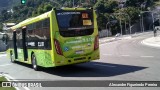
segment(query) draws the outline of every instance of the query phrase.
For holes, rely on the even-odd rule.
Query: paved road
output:
[[[101,44],[100,48],[101,52],[101,59],[93,62],[82,64],[77,65],[69,66],[54,68],[45,69],[41,69],[41,71],[35,71],[30,67],[32,66],[18,63],[12,64],[6,56],[5,54],[1,54],[0,57],[0,72],[5,72],[9,75],[16,79],[24,79],[49,80],[126,80],[137,81],[135,80],[146,81],[160,81],[160,69],[159,71],[160,65],[160,48],[155,48],[142,45],[141,42],[142,40],[151,36],[153,34],[146,34],[148,35],[143,35],[129,39],[121,40],[108,43],[104,44]],[[128,89],[133,89],[131,90],[139,89],[143,89],[147,90],[154,89],[159,90],[159,88],[108,88],[111,89],[116,89],[114,90],[121,89],[121,90]],[[82,90],[86,90],[90,89],[91,90],[95,90],[99,89],[106,90],[106,88],[77,88],[75,89]],[[65,89],[70,90],[76,88],[49,88],[46,90],[53,90],[53,89],[57,90]],[[40,89],[38,90],[44,90],[44,88]]]

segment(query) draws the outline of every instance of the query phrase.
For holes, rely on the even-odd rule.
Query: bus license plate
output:
[[[82,50],[77,51],[75,53],[77,54],[81,54],[85,52]]]

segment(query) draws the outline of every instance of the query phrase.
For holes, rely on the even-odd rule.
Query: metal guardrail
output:
[[[107,37],[109,35],[110,37],[111,33],[109,32],[107,31],[109,30],[103,30],[99,31],[99,38]]]

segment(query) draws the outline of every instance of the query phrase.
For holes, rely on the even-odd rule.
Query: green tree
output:
[[[107,21],[108,21],[106,17],[102,14],[99,14],[97,18],[98,25],[100,30],[103,29],[107,28],[106,27]]]
[[[113,16],[117,18],[115,18],[110,17],[114,15],[114,13],[119,13],[119,12],[128,14],[132,22],[133,23],[134,23],[139,19],[138,15],[139,15],[141,9],[140,9],[142,4],[145,4],[146,8],[152,5],[153,1],[154,2],[158,0],[127,0],[125,6],[127,7],[121,8],[123,9],[118,8],[118,0],[74,0],[75,2],[75,6],[88,7],[94,7],[94,9],[96,9],[98,13],[98,17],[97,19],[99,28],[104,29],[106,28],[106,24],[110,21],[115,19],[119,20],[121,19],[123,24],[126,20],[128,25],[128,17],[125,15]],[[34,17],[38,15],[46,12],[51,10],[54,7],[58,8],[63,7],[72,7],[73,5],[73,0],[27,0],[27,3],[24,5],[22,5],[16,0],[17,2],[14,2],[14,6],[7,2],[7,5],[10,5],[10,7],[13,7],[13,13],[7,12],[10,9],[3,10],[0,15],[0,23],[7,22],[15,22],[17,23],[22,21],[30,17]],[[116,24],[111,26],[112,28],[113,31],[114,29],[117,33],[117,30],[121,30],[119,28],[119,23],[117,22]],[[2,2],[0,5],[3,5]],[[95,1],[97,2],[94,2]]]
[[[44,7],[44,12],[46,12],[52,10],[53,6],[50,4],[46,4]]]
[[[117,9],[118,5],[118,2],[113,0],[109,0],[104,4],[105,8],[105,13],[112,13],[116,10],[114,9]]]
[[[140,7],[142,3],[149,1],[147,0],[127,0],[126,5],[129,6],[136,7]]]
[[[132,22],[133,23],[135,23],[137,19],[139,19],[140,10],[136,7],[125,7],[127,8],[123,8],[116,11],[114,12],[118,13],[117,17],[116,17],[119,21],[121,19],[124,24],[124,20],[125,21],[129,22],[129,18]]]
[[[41,14],[44,13],[43,8],[43,6],[39,6],[37,12],[39,16]]]
[[[109,20],[110,22],[109,18],[110,20],[110,15],[108,14],[115,13],[113,12],[117,9],[118,5],[118,2],[117,1],[109,0],[98,0],[98,1],[94,6],[94,10],[95,8],[98,12],[98,20],[97,18],[98,22],[99,23],[101,23],[97,25],[99,25],[99,28],[104,29],[106,28],[106,25]]]
[[[105,4],[104,0],[98,0],[98,2],[94,5],[94,9],[95,9],[100,13],[105,13],[106,9],[105,11],[105,7],[104,2]]]
[[[1,32],[3,27],[2,23],[0,23],[0,32]]]

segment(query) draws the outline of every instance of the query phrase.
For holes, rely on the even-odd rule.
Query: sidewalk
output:
[[[118,37],[112,36],[114,37],[107,37],[101,38],[99,39],[99,43],[102,44],[109,42],[117,41],[120,40],[129,39],[140,36],[145,35],[151,33],[152,33],[152,31],[149,31],[145,32],[141,33],[141,32],[129,35],[125,35]]]
[[[129,35],[125,35],[127,36],[114,37],[108,37],[100,38],[99,41],[100,44],[104,44],[104,43],[116,41],[124,39],[131,39],[133,37]]]
[[[160,47],[160,36],[156,36],[158,37],[153,37],[146,39],[142,41],[142,44],[154,47]]]
[[[6,50],[4,51],[0,51],[0,54],[6,54]]]

